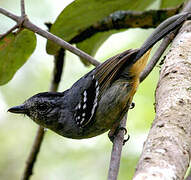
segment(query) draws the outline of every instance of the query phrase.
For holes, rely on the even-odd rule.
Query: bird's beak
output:
[[[27,112],[27,110],[24,105],[18,105],[20,106],[15,106],[9,109],[8,108],[8,112],[22,114],[26,114]]]

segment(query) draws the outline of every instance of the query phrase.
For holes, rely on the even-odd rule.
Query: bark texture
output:
[[[154,180],[158,179],[163,180],[179,180],[184,179],[185,174],[189,165],[191,152],[191,22],[187,21],[181,29],[178,35],[173,42],[170,50],[161,69],[159,82],[156,91],[156,102],[155,106],[156,110],[156,116],[146,141],[144,145],[142,154],[136,169],[134,180],[147,180],[151,179]]]

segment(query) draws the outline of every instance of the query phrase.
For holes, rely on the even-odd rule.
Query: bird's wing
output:
[[[110,86],[113,81],[117,79],[118,75],[121,73],[121,69],[123,66],[127,66],[124,64],[128,61],[132,61],[130,60],[134,58],[132,57],[135,57],[138,51],[138,49],[133,49],[135,50],[130,49],[125,51],[124,52],[117,55],[107,60],[96,68],[95,71],[95,78],[98,82],[99,86],[99,98],[100,98],[103,92]]]
[[[137,51],[139,50],[127,50],[107,60],[80,79],[80,83],[78,81],[78,87],[79,89],[79,83],[80,85],[82,90],[80,90],[80,100],[75,109],[75,119],[77,123],[80,127],[84,127],[91,122],[91,120],[93,117],[96,111],[98,104],[99,101],[104,91],[105,90],[109,88],[111,84],[116,78],[119,73],[122,66],[125,65],[125,62],[130,61],[133,56],[136,56]]]

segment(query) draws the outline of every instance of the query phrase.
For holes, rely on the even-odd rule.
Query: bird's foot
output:
[[[133,102],[132,102],[129,108],[129,109],[133,109],[135,107],[135,103]]]
[[[119,132],[120,131],[122,131],[120,130],[124,131],[124,135],[128,134],[127,133],[127,129],[124,127],[117,127],[114,131],[110,130],[108,134],[108,136],[111,142],[113,143],[115,138]],[[123,144],[124,146],[125,144],[128,140],[129,140],[130,136],[129,134],[127,138],[128,139],[124,139]]]

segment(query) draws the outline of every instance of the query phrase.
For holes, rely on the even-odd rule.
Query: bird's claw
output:
[[[129,133],[127,138],[123,140],[123,145],[125,145],[125,144],[130,138],[130,136]]]
[[[133,109],[135,107],[135,103],[133,102],[132,102],[129,108],[129,109]]]
[[[119,127],[114,131],[116,132],[112,133],[111,130],[108,135],[109,138],[112,143],[113,143],[113,142],[115,138],[119,132],[120,130],[124,131],[124,135],[128,134],[127,133],[127,129],[124,127]],[[129,134],[127,138],[128,139],[124,139],[123,144],[124,146],[125,144],[128,140],[129,140],[130,136]]]

